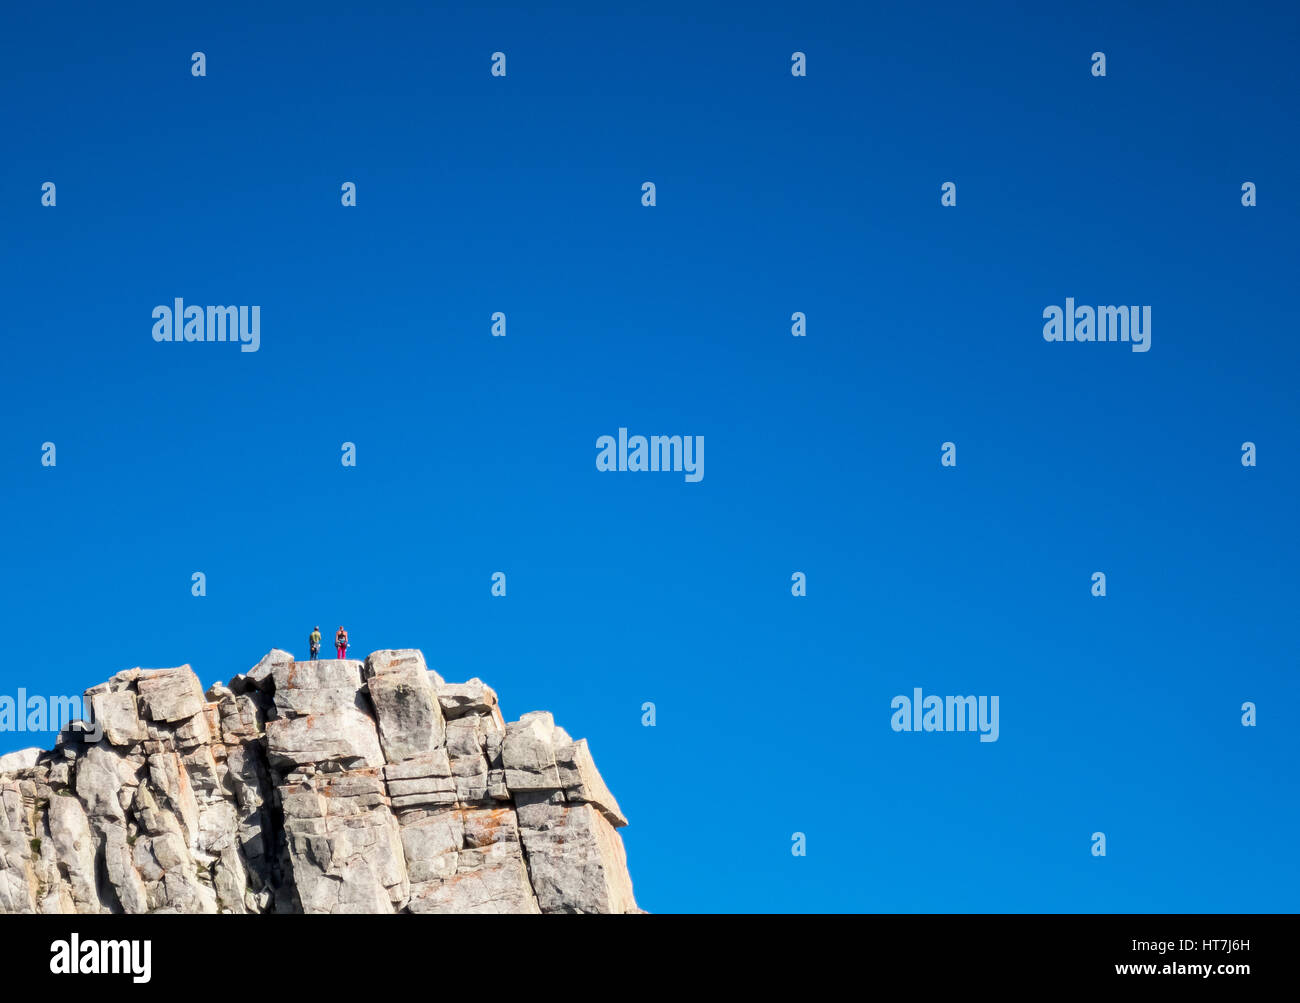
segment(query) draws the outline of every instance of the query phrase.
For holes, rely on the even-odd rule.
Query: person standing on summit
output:
[[[340,626],[337,631],[335,641],[337,652],[337,657],[341,660],[345,658],[347,649],[349,648],[348,634],[344,627]]]
[[[309,637],[311,660],[318,660],[319,653],[322,637],[319,626],[316,626]]]

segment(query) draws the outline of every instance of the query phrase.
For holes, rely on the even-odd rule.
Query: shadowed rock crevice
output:
[[[597,770],[585,740],[575,741],[544,711],[505,723],[494,691],[479,679],[450,685],[428,668],[419,650],[377,651],[364,660],[299,661],[276,649],[247,672],[204,693],[191,668],[123,671],[85,694],[104,733],[94,744],[76,728],[63,731],[52,751],[28,750],[0,757],[0,913],[268,913],[420,913],[429,912],[638,913],[618,829],[628,823]]]

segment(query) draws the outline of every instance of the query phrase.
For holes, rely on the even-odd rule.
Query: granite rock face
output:
[[[93,744],[80,728],[66,729],[52,751],[28,749],[0,757],[0,913],[466,913],[638,913],[619,829],[628,822],[599,774],[585,740],[575,741],[543,711],[506,724],[494,691],[479,679],[447,684],[417,650],[378,651],[364,660],[299,661],[276,649],[249,671],[205,693],[190,667],[123,671],[85,694],[103,737]]]

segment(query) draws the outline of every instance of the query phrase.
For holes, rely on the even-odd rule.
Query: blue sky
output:
[[[7,345],[0,444],[6,517],[0,692],[76,693],[125,667],[192,664],[206,686],[249,668],[272,646],[304,654],[308,630],[347,623],[356,651],[417,646],[447,679],[483,678],[500,692],[507,717],[544,707],[592,752],[632,823],[623,833],[639,903],[650,911],[1293,911],[1297,905],[1296,448],[1297,15],[1294,6],[961,5],[569,5],[562,9],[233,4],[204,12],[160,4],[11,9],[0,45],[0,201]],[[260,304],[261,348],[153,342],[151,310],[178,297],[191,304]],[[1065,301],[1151,305],[1153,347],[1044,342],[1042,309]],[[890,699],[918,687],[928,694],[999,694],[1001,737],[891,731]],[[618,431],[705,437],[705,476],[597,472],[595,440]],[[33,744],[30,734],[0,734],[0,753]],[[491,52],[507,53],[507,77],[489,75]],[[942,182],[957,183],[958,206],[940,207]],[[507,313],[508,336],[490,337],[492,312]],[[792,312],[807,313],[808,336],[790,337]],[[489,595],[492,572],[508,574],[508,596]],[[808,76],[790,76],[793,51],[807,52]],[[940,467],[942,442],[957,443],[957,467]],[[1241,726],[1242,702],[1258,704],[1258,727]],[[1242,182],[1258,185],[1258,207],[1240,205]],[[340,206],[342,182],[357,184],[357,207]],[[57,444],[57,467],[40,466],[42,442]],[[57,183],[57,206],[40,206],[42,182]],[[1241,466],[1242,442],[1257,443],[1258,466]],[[190,76],[194,50],[207,54],[207,77]],[[1107,857],[1090,855],[1092,832],[1106,832]],[[340,465],[342,442],[357,444],[357,467]],[[1097,570],[1109,576],[1105,599],[1089,594]],[[1095,50],[1107,53],[1107,77],[1090,75]],[[790,595],[793,572],[807,574],[807,597]],[[642,182],[657,184],[657,206],[641,206]],[[207,575],[207,596],[190,595],[192,572]]]

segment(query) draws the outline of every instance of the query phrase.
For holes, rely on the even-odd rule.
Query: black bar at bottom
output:
[[[498,979],[519,991],[519,979],[617,995],[640,986],[726,986],[735,992],[769,992],[778,985],[817,987],[845,980],[865,987],[898,979],[918,990],[1069,987],[1105,983],[1167,984],[1179,992],[1199,984],[1226,991],[1294,982],[1291,915],[955,915],[526,917],[522,916],[0,916],[0,960],[11,985],[48,980],[50,987],[82,992],[116,984],[133,995],[192,988],[196,996],[243,991],[253,978],[264,986],[335,991],[373,978],[376,990],[394,984],[445,991],[466,980],[487,989]]]

